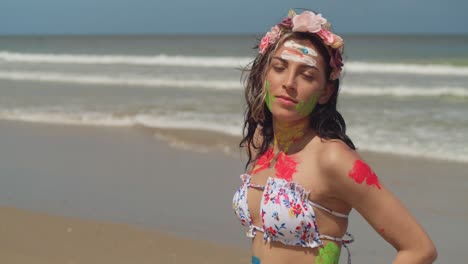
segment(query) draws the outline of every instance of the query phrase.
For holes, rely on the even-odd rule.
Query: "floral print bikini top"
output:
[[[313,202],[308,199],[309,193],[298,183],[279,178],[269,177],[266,182],[265,186],[250,183],[251,177],[248,173],[240,176],[243,183],[241,187],[237,190],[233,198],[233,204],[234,212],[244,226],[248,227],[247,236],[254,238],[257,232],[263,232],[263,239],[270,241],[278,241],[286,245],[300,246],[313,248],[323,246],[322,238],[339,242],[347,249],[348,255],[348,263],[351,263],[350,253],[346,244],[355,241],[351,234],[345,233],[350,239],[338,238],[320,234],[315,218],[314,207],[318,208],[338,217],[345,218],[349,216],[331,210]],[[261,215],[263,226],[261,227],[253,225],[247,202],[247,191],[248,187],[263,190],[261,202]]]

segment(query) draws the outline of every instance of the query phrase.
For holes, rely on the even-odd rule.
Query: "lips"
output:
[[[280,98],[294,103],[297,104],[298,102],[298,101],[294,99],[287,96],[275,96],[276,98]]]

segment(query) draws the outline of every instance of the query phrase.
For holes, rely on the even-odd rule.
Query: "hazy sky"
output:
[[[222,33],[258,33],[265,32],[287,14],[288,9],[292,7],[313,9],[322,13],[332,24],[337,33],[419,33],[468,34],[468,1],[464,0],[322,0],[313,1],[294,0],[0,0],[0,34],[155,34],[159,33],[170,34],[187,33],[191,34]]]

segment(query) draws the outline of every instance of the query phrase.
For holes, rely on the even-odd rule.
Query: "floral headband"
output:
[[[339,36],[329,31],[331,26],[321,14],[316,14],[310,11],[305,11],[298,15],[292,10],[290,10],[287,17],[280,23],[270,29],[261,40],[259,47],[259,53],[264,54],[268,47],[272,44],[276,43],[285,32],[306,32],[313,33],[320,37],[320,38],[325,45],[330,56],[330,61],[329,63],[332,69],[330,76],[330,80],[335,80],[339,78],[342,70],[343,65],[342,57],[343,39]]]

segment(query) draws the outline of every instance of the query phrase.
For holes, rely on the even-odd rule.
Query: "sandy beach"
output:
[[[156,231],[123,224],[86,220],[69,217],[60,217],[42,213],[36,213],[14,208],[0,207],[1,227],[0,252],[1,262],[14,264],[33,263],[61,264],[92,263],[145,263],[149,264],[160,263],[176,264],[177,263],[249,263],[250,259],[246,251],[237,248],[223,246],[212,242],[191,240],[172,236]]]
[[[239,177],[244,165],[236,148],[237,139],[201,131],[154,130],[135,128],[112,128],[39,124],[10,121],[0,121],[0,154],[0,263],[214,263],[249,263],[249,242],[231,210],[232,195],[240,183]],[[439,250],[438,263],[463,263],[465,258],[463,252],[468,217],[467,190],[468,164],[374,153],[362,152],[362,156],[373,168],[382,180],[405,204],[428,231]],[[395,253],[394,249],[376,234],[354,210],[351,215],[349,229],[357,240],[350,246],[353,263],[390,263]],[[194,151],[189,148],[196,143],[207,147],[202,151]],[[340,263],[345,263],[344,251]]]

